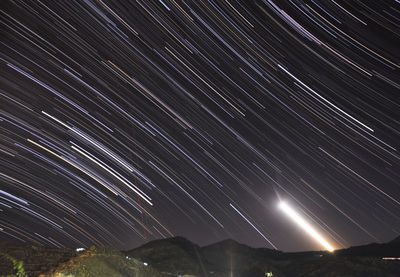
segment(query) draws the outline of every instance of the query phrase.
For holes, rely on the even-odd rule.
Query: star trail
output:
[[[38,1],[7,0],[1,2],[0,181],[0,238],[56,247],[88,247],[92,245],[107,245],[122,249],[130,249],[151,240],[180,235],[202,245],[228,238],[256,247],[266,247],[289,251],[320,249],[319,245],[288,220],[278,206],[283,201],[320,232],[334,249],[372,242],[384,242],[400,235],[400,23],[400,1],[286,0],[217,1],[139,0],[123,1],[87,0],[65,1]]]

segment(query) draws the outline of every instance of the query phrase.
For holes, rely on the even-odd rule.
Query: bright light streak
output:
[[[334,249],[317,231],[311,226],[297,213],[290,206],[284,202],[280,202],[279,207],[282,210],[296,223],[305,231],[322,245],[329,251],[333,253]]]

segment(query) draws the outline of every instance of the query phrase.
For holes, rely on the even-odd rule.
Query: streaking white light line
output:
[[[257,227],[256,229],[256,226],[249,221],[241,212],[230,203],[230,205],[240,216],[256,230],[268,243],[274,247],[274,249],[277,249],[277,247],[267,238],[265,236]]]
[[[334,248],[316,231],[297,213],[290,206],[284,202],[280,202],[279,207],[281,209],[296,223],[305,231],[322,245],[329,251],[332,252],[334,251]]]
[[[71,146],[71,148],[92,161],[112,175],[116,178],[123,183],[137,194],[149,204],[152,206],[153,206],[153,204],[150,200],[148,196],[143,194],[136,189],[110,170],[94,159],[82,151],[77,148],[73,146]]]
[[[54,120],[68,129],[72,131],[92,144],[105,153],[109,156],[111,157],[123,166],[132,172],[133,172],[133,169],[124,162],[114,155],[109,151],[85,135],[73,128],[74,127],[69,126],[60,120],[53,116],[43,111],[42,112],[42,113]]]
[[[365,128],[372,132],[374,132],[374,130],[361,122],[335,105],[319,94],[312,89],[296,77],[287,70],[282,66],[278,64],[278,67],[284,71],[294,79],[305,87],[315,95],[342,113],[364,127]]]

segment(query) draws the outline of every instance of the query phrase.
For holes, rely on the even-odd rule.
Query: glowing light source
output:
[[[309,224],[294,210],[287,204],[284,202],[280,202],[279,207],[282,210],[298,225],[311,236],[328,250],[328,251],[333,252],[334,248]]]

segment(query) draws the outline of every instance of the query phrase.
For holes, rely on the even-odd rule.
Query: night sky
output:
[[[104,244],[121,249],[130,249],[151,240],[180,235],[202,245],[230,238],[255,247],[266,247],[289,251],[322,249],[278,209],[278,204],[282,199],[301,214],[336,248],[373,242],[387,242],[400,234],[400,33],[400,1],[287,0],[213,1],[200,0],[118,1],[92,0],[74,1],[1,1],[0,158],[0,238],[56,247],[85,247]]]

